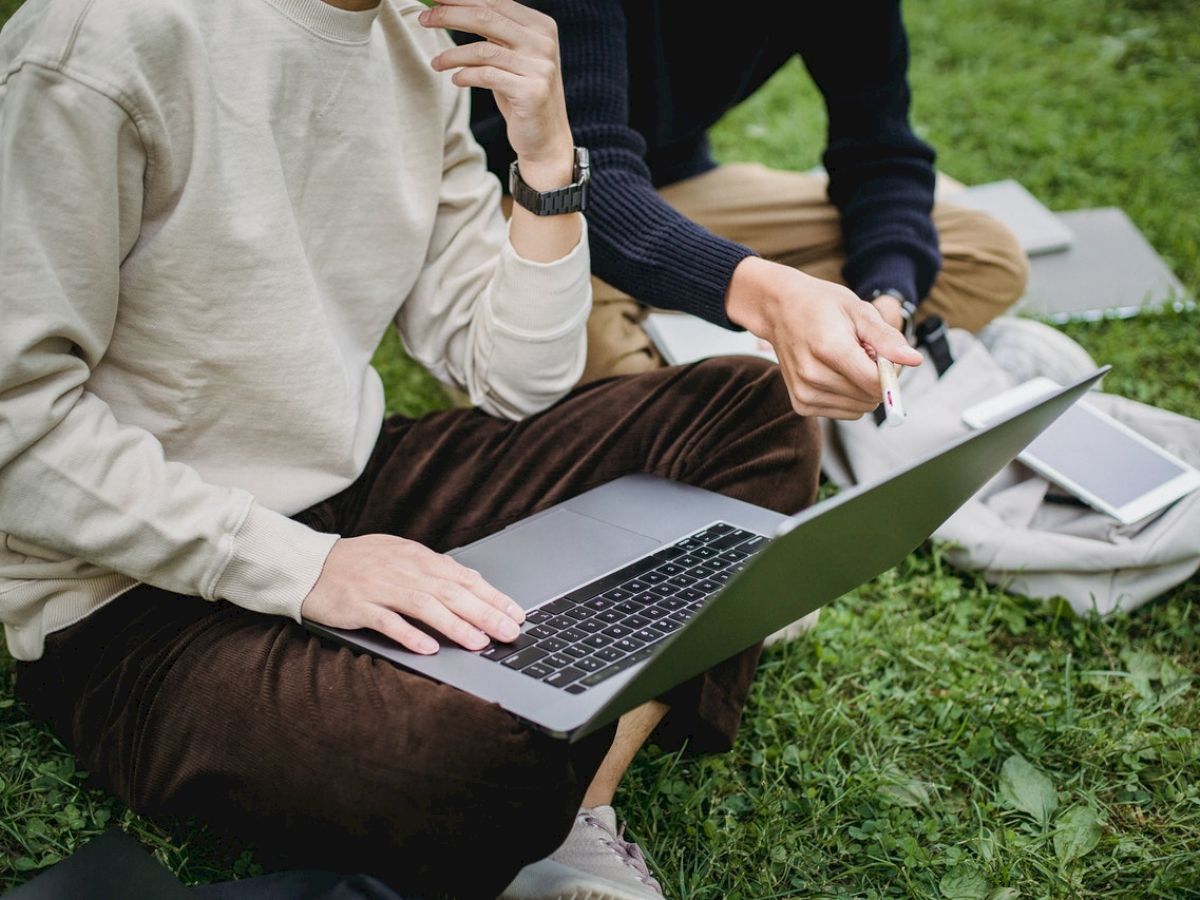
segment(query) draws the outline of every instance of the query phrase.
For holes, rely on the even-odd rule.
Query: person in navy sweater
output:
[[[1028,262],[1010,232],[985,214],[934,201],[935,152],[915,135],[909,122],[908,41],[898,0],[813,4],[776,3],[769,10],[720,6],[714,13],[689,4],[656,0],[529,0],[557,21],[567,105],[576,143],[591,152],[592,182],[587,215],[591,243],[594,305],[589,324],[589,355],[583,381],[650,370],[664,363],[640,325],[649,307],[688,312],[728,328],[744,328],[772,343],[798,413],[855,419],[879,402],[863,385],[863,344],[875,346],[882,322],[901,330],[935,312],[951,325],[976,331],[1020,298]],[[798,55],[824,97],[829,124],[823,163],[829,177],[750,164],[716,164],[710,152],[706,131]],[[488,91],[475,91],[471,127],[504,185],[514,155],[504,136],[504,121]]]

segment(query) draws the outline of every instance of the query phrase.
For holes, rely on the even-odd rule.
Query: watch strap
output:
[[[517,161],[511,163],[509,173],[509,190],[515,203],[539,216],[555,215],[586,211],[588,187],[590,180],[590,164],[587,148],[576,147],[572,183],[564,187],[548,191],[538,191],[530,187],[521,177]]]

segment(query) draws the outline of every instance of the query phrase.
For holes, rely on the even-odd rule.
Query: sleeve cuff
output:
[[[580,318],[586,316],[591,302],[590,277],[590,260],[586,219],[581,216],[581,230],[579,242],[565,256],[550,262],[537,262],[520,257],[507,236],[502,251],[502,266],[506,275],[502,282],[510,289],[492,293],[490,300],[493,323],[511,335],[527,340],[553,340],[578,326]]]
[[[869,300],[874,291],[898,290],[911,302],[918,305],[923,298],[917,295],[916,278],[917,263],[908,257],[900,254],[888,254],[872,259],[851,286],[862,299]]]
[[[286,616],[300,623],[300,606],[318,578],[338,535],[319,532],[254,503],[235,537],[232,556],[214,588],[215,598],[226,600],[244,608],[268,614]]]

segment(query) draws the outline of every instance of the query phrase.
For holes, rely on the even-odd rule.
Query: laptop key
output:
[[[591,635],[603,630],[605,623],[594,618],[590,618],[576,623],[574,628],[587,634]]]
[[[592,615],[593,611],[581,605],[580,605],[566,611],[565,616],[576,620],[588,618]]]
[[[539,624],[551,618],[554,614],[542,608],[529,611],[526,616],[526,621],[530,624]]]
[[[703,566],[697,566],[690,570],[689,574],[699,579],[708,579],[713,577],[718,570],[706,564]]]
[[[558,671],[544,679],[544,683],[548,684],[555,687],[563,687],[575,681],[586,674],[581,668],[569,667]]]
[[[701,559],[707,559],[718,555],[720,551],[706,546],[700,546],[689,555]]]
[[[632,637],[626,637],[617,641],[613,646],[617,649],[630,653],[635,652],[645,646],[644,642]]]
[[[750,532],[738,529],[718,538],[710,542],[708,546],[719,551],[727,550],[739,545],[743,542],[753,537],[757,537]]]
[[[652,623],[652,620],[640,614],[628,616],[620,622],[627,627],[635,630],[646,627]]]
[[[713,593],[720,589],[723,586],[719,583],[710,579],[705,579],[695,583],[694,588],[706,595]]]
[[[559,631],[574,626],[575,619],[565,616],[555,616],[543,623],[549,627]]]
[[[598,612],[610,608],[613,604],[611,601],[603,597],[596,597],[581,604],[581,607],[588,609],[594,612]]]
[[[624,589],[635,595],[648,590],[650,583],[641,578],[629,581],[624,585]]]
[[[574,664],[574,658],[560,653],[554,653],[540,662],[554,670],[561,669]]]
[[[675,596],[663,598],[658,605],[672,611],[685,607],[685,601]]]
[[[616,639],[623,638],[631,633],[632,629],[627,627],[623,624],[615,624],[605,629],[600,633]]]
[[[631,598],[631,602],[641,605],[648,605],[657,602],[658,595],[649,591],[645,591]]]
[[[584,692],[588,689],[580,684],[576,683],[568,686],[565,689],[567,693],[576,695]]]
[[[540,662],[531,665],[521,670],[524,675],[540,680],[551,674],[554,670]]]
[[[688,574],[681,574],[670,579],[667,583],[676,587],[685,588],[695,584],[698,579]]]
[[[557,629],[554,629],[545,624],[535,626],[527,631],[528,634],[538,639],[552,637],[557,633]]]
[[[559,615],[574,607],[574,604],[569,600],[565,598],[559,598],[539,607],[539,611],[544,611],[554,615]]]
[[[685,571],[687,567],[673,562],[669,562],[661,566],[656,571],[668,578],[681,574]],[[655,589],[652,586],[651,590]]]
[[[586,632],[573,628],[567,628],[559,632],[557,636],[560,639],[570,644],[576,643],[586,637]]]
[[[574,666],[588,672],[596,671],[602,668],[606,665],[606,661],[598,659],[594,656],[590,656],[585,658],[579,659],[574,662]]]
[[[632,637],[637,639],[646,643],[652,643],[659,640],[665,636],[666,632],[661,631],[654,627],[645,627],[633,633]]]
[[[546,652],[541,650],[536,647],[528,647],[508,656],[501,661],[501,665],[505,666],[512,669],[521,669],[530,664],[538,661],[548,655]]]
[[[659,571],[652,571],[643,574],[639,579],[651,585],[657,584],[667,580],[669,576]]]
[[[652,554],[653,557],[665,562],[684,555],[686,551],[677,547],[667,547]]]
[[[728,561],[732,563],[736,563],[748,558],[748,554],[737,550],[732,550],[721,554],[720,558]]]
[[[567,646],[567,642],[560,637],[551,637],[538,642],[537,646],[548,653],[558,653]]]
[[[627,599],[631,596],[630,592],[621,588],[615,588],[606,592],[601,596],[605,599],[616,602],[622,601]]]
[[[674,564],[686,569],[702,564],[705,561],[693,555],[686,555],[680,557],[674,561]],[[662,570],[663,566],[659,568]]]
[[[626,655],[623,651],[610,646],[596,651],[592,656],[604,662],[612,662],[620,659]]]
[[[735,531],[734,526],[721,522],[719,522],[708,529],[709,534],[714,537],[723,535]]]
[[[512,643],[493,643],[479,654],[481,657],[495,661],[501,661],[506,657],[535,643],[536,639],[522,632]]]
[[[757,535],[739,545],[739,549],[748,553],[754,553],[762,549],[769,540],[765,537]]]
[[[625,614],[613,609],[609,609],[597,614],[594,618],[602,622],[610,624],[617,622],[624,618]]]
[[[695,589],[690,588],[679,591],[676,596],[684,601],[689,602],[701,599],[706,595],[702,592]]]
[[[660,597],[673,596],[676,590],[675,586],[668,583],[656,585],[650,591]]]
[[[720,571],[722,572],[717,572],[712,575],[712,580],[716,581],[723,584],[731,578],[733,573],[726,571]]]
[[[591,649],[585,646],[573,645],[563,649],[562,654],[576,660],[591,653]]]
[[[694,551],[698,547],[703,546],[702,542],[693,538],[688,538],[675,544],[675,547],[687,553]]]
[[[627,615],[637,613],[642,609],[642,605],[631,600],[626,601],[618,604],[615,608],[615,610]]]
[[[594,597],[607,591],[656,567],[660,562],[652,557],[647,557],[628,565],[623,568],[564,595],[568,599],[578,602]]]
[[[583,645],[596,649],[607,647],[614,640],[608,636],[601,633],[591,635],[580,643]]]

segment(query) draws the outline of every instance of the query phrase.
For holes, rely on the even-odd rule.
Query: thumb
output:
[[[857,337],[879,355],[899,365],[916,366],[922,364],[923,356],[908,344],[901,332],[886,323],[871,304],[861,304],[856,316]]]

